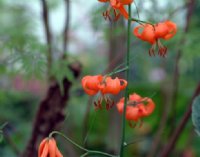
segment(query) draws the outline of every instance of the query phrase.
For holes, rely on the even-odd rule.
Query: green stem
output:
[[[104,152],[92,150],[87,149],[81,146],[66,136],[62,133],[57,131],[54,131],[49,134],[49,138],[50,138],[54,135],[52,134],[57,134],[61,136],[69,142],[75,146],[83,151],[87,152],[84,154],[83,155],[83,156],[90,155],[100,155],[110,157],[117,157],[119,156],[112,155]]]
[[[136,140],[128,143],[124,143],[124,148],[128,147],[130,145],[143,141],[145,139],[138,139]]]
[[[131,18],[130,16],[129,20],[132,21],[134,21],[140,23],[144,23],[152,25],[155,25],[153,23],[141,20],[135,18]]]
[[[106,75],[111,76],[115,74],[123,72],[129,69],[127,68],[129,67],[125,67],[125,68],[120,69],[112,72]]]
[[[125,96],[124,105],[122,119],[122,135],[121,140],[120,153],[120,157],[123,157],[124,151],[124,147],[125,131],[125,122],[126,108],[129,95],[129,84],[128,84],[125,91]],[[131,5],[129,5],[128,8],[128,13],[130,17],[128,21],[127,36],[127,48],[126,63],[126,67],[130,68],[129,67],[129,66],[130,60],[129,62],[130,56],[130,41],[131,43],[130,39],[131,35],[130,37],[131,32],[130,34],[131,24]],[[128,83],[129,81],[129,68],[126,72],[126,77]]]
[[[79,157],[86,157],[88,154],[88,152],[85,153]]]

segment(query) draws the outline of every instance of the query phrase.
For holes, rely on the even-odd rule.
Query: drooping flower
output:
[[[113,9],[114,15],[114,21],[117,21],[121,15],[125,17],[127,20],[129,17],[127,10],[126,12],[125,5],[128,5],[132,3],[134,1],[132,0],[97,0],[100,2],[109,2],[110,4],[110,5],[106,11],[102,13],[104,14],[103,15],[106,21],[108,18],[111,22],[112,19],[110,15],[110,13]]]
[[[96,75],[94,76],[86,76],[82,78],[82,86],[84,90],[87,94],[92,96],[93,95],[100,94],[97,101],[94,102],[95,108],[98,109],[102,109],[102,102],[105,101],[106,105],[106,109],[110,109],[114,105],[114,101],[111,100],[108,95],[110,94],[115,95],[116,95],[121,91],[126,88],[127,84],[127,81],[123,79],[120,79],[117,77],[114,79],[108,76]]]
[[[102,94],[111,94],[115,95],[117,94],[127,86],[127,81],[123,79],[119,79],[117,76],[115,79],[113,79],[110,77],[106,77],[105,80],[100,83],[99,88]]]
[[[174,36],[176,34],[177,30],[176,24],[171,21],[167,20],[168,21],[158,23],[158,24],[153,25],[149,24],[140,25],[134,28],[133,33],[135,36],[144,41],[149,42],[152,46],[149,50],[149,55],[155,55],[156,44],[157,46],[158,44],[158,54],[164,58],[167,52],[167,48],[161,44],[160,39],[168,40]]]
[[[145,97],[144,98],[139,95],[135,93],[130,95],[129,96],[129,97],[126,108],[126,116],[125,116],[127,120],[128,120],[130,125],[133,124],[130,122],[137,122],[142,118],[148,116],[154,111],[155,105],[151,98]],[[121,98],[119,102],[117,104],[117,108],[120,114],[122,114],[124,109],[124,98]]]
[[[93,95],[97,94],[99,91],[99,85],[101,81],[102,83],[103,77],[102,75],[90,76],[89,75],[82,78],[82,86],[84,90],[87,94],[92,96]]]
[[[54,138],[46,138],[42,140],[39,146],[38,153],[38,157],[63,157],[63,156],[57,147],[56,142]]]

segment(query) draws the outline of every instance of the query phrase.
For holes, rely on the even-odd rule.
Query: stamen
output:
[[[158,47],[158,55],[162,56],[160,57],[165,57],[165,56],[167,52],[167,47],[163,46],[161,42],[160,41],[160,40],[157,41]]]
[[[139,128],[141,128],[143,124],[143,120],[141,118],[139,121]]]
[[[128,122],[128,123],[131,128],[135,128],[137,124],[131,121]]]
[[[110,106],[111,109],[114,105],[114,102],[113,100]]]
[[[155,52],[154,49],[155,49],[153,45],[149,50],[149,56],[153,56],[151,55],[155,56]]]
[[[109,102],[106,102],[106,110],[109,110],[110,108]]]
[[[114,9],[114,18],[115,16],[114,21],[117,21],[119,19],[120,15],[120,13],[117,13],[116,9]]]
[[[99,109],[102,109],[102,101],[101,97],[98,101],[98,105]]]
[[[165,57],[165,56],[167,52],[167,47],[163,46],[164,47],[160,47],[158,51],[158,53],[161,57]]]
[[[99,108],[97,102],[95,101],[94,104],[95,110],[96,112]]]
[[[106,10],[107,11],[103,12],[103,16],[106,21],[108,17],[109,21],[111,21],[111,18],[109,14],[110,11]]]

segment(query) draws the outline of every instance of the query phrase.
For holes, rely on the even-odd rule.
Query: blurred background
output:
[[[102,110],[95,111],[93,103],[98,97],[90,97],[85,94],[81,86],[81,78],[86,75],[106,74],[122,63],[126,52],[126,28],[127,22],[121,18],[116,22],[104,20],[102,13],[108,8],[108,4],[92,0],[36,0],[20,0],[16,1],[10,0],[0,0],[0,127],[3,123],[9,122],[3,129],[3,139],[0,143],[0,157],[28,157],[36,157],[39,142],[53,130],[59,130],[78,143],[88,148],[118,154],[119,150],[121,133],[121,116],[114,106],[110,111]],[[132,17],[155,23],[169,19],[176,23],[178,27],[178,31],[175,37],[168,41],[163,40],[162,44],[168,48],[167,56],[163,58],[158,56],[150,57],[148,51],[151,45],[141,41],[131,34],[130,93],[136,92],[144,97],[152,97],[156,104],[156,109],[152,115],[143,119],[143,127],[130,128],[127,122],[126,131],[126,143],[133,143],[125,148],[126,157],[159,157],[175,131],[186,112],[200,80],[200,43],[200,17],[200,0],[178,0],[174,1],[156,0],[136,0],[132,7]],[[194,131],[191,119],[189,119],[185,128],[181,130],[180,135],[168,157],[200,157],[200,139]],[[77,157],[84,153],[61,138],[57,136],[57,143],[64,156]],[[123,94],[111,98],[117,102]],[[132,29],[139,24],[132,22]],[[124,72],[117,75],[124,78]]]

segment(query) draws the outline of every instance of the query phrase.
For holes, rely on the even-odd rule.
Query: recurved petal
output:
[[[141,39],[142,39],[141,34],[143,32],[139,32],[139,29],[144,29],[144,26],[142,25],[138,25],[140,26],[136,26],[133,31],[133,34],[137,37]]]
[[[57,147],[56,148],[56,157],[63,157],[63,156]]]
[[[42,140],[39,146],[38,153],[38,157],[41,157],[41,155],[43,151],[45,145],[47,141],[47,138],[46,138]]]
[[[123,5],[118,1],[120,0],[110,0],[110,4],[113,8],[117,9],[121,6]]]
[[[129,120],[137,122],[140,117],[138,114],[138,108],[136,107],[128,107],[130,108],[126,110],[126,119]]]
[[[132,0],[118,0],[124,5],[128,5],[132,3],[134,1]]]
[[[170,22],[169,20],[164,23],[166,24],[168,28],[168,32],[169,32],[165,37],[164,35],[163,39],[167,40],[171,38],[175,35],[177,31],[177,27],[175,23],[171,21]]]
[[[134,28],[133,33],[135,36],[142,40],[151,43],[149,44],[154,44],[156,42],[156,38],[154,28],[152,25],[148,24],[144,25],[140,25]]]
[[[93,95],[97,94],[98,92],[98,90],[90,89],[88,88],[86,84],[88,82],[84,82],[83,81],[82,86],[84,90],[87,94],[92,96]]]
[[[38,157],[48,157],[49,149],[48,140],[45,144],[44,148],[42,152],[41,156]]]
[[[120,113],[122,114],[123,112],[124,102],[119,101],[116,105],[119,112]]]
[[[97,0],[100,2],[109,2],[109,0]]]
[[[151,98],[145,98],[143,99],[147,99],[146,110],[147,115],[146,113],[147,117],[149,115],[153,112],[155,108],[155,104]]]
[[[101,86],[101,89],[100,89],[103,95],[104,94],[118,94],[120,91],[121,86],[120,88],[121,85],[120,84],[120,80],[116,77],[115,79],[110,78],[112,77],[107,77],[105,80],[104,86]]]
[[[51,140],[50,138],[48,142],[49,146],[49,157],[56,157],[56,148],[57,148],[55,139],[53,138],[51,138]]]
[[[130,101],[134,101],[138,102],[141,101],[142,97],[139,95],[135,93],[134,93],[130,95],[129,94],[129,99]]]
[[[159,23],[155,25],[155,34],[156,38],[162,38],[168,34],[169,32],[168,26],[164,23]]]
[[[128,83],[127,81],[123,79],[119,79],[120,81],[120,90],[121,90],[125,89]]]
[[[122,4],[118,9],[119,10],[121,15],[123,15],[127,20],[129,17],[128,13]]]
[[[98,87],[103,78],[102,75],[90,76],[89,75],[84,77],[83,77],[81,82],[82,84],[82,86],[85,92],[89,95],[94,95],[99,91],[99,87]]]

